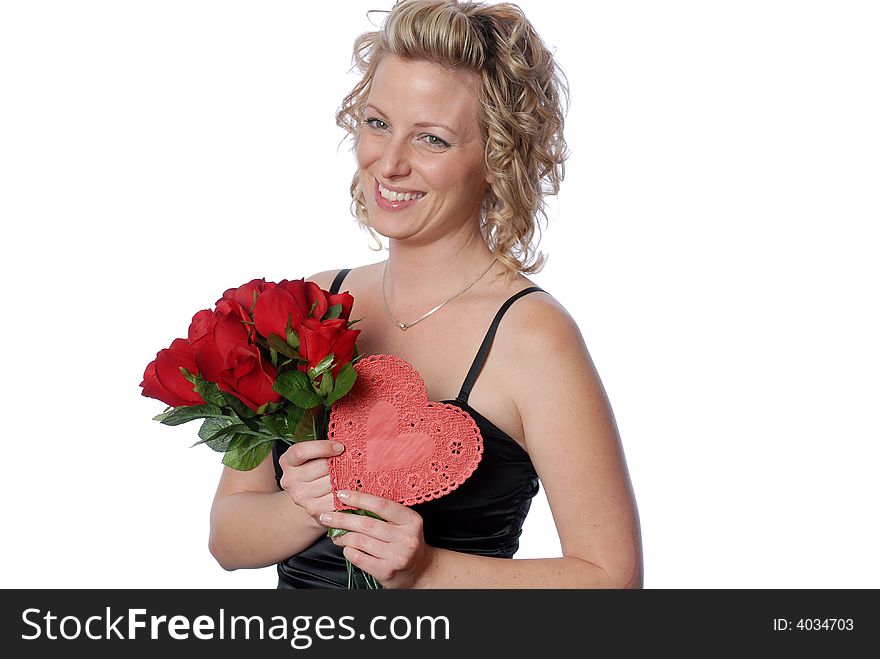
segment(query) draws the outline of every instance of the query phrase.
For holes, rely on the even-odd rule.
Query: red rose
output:
[[[286,340],[286,331],[289,322],[292,330],[298,334],[299,327],[303,320],[310,318],[321,320],[329,307],[338,303],[342,305],[346,321],[354,299],[348,294],[330,295],[313,282],[302,279],[292,281],[283,280],[273,289],[267,289],[260,293],[253,311],[254,321],[257,332],[267,338],[272,334],[278,335],[281,339]]]
[[[212,333],[215,322],[215,313],[210,310],[201,310],[194,315],[188,330],[188,341],[193,350],[197,351],[203,341]]]
[[[190,344],[184,339],[175,339],[169,348],[159,351],[155,360],[148,365],[141,383],[142,395],[157,399],[172,407],[200,405],[205,403],[201,396],[193,390],[193,386],[181,373],[180,368],[183,367],[193,374],[197,374],[198,370],[195,358],[195,352]]]
[[[209,330],[198,338],[198,349],[195,355],[195,360],[201,374],[206,380],[216,383],[220,389],[234,395],[254,411],[268,402],[277,402],[282,399],[272,388],[277,370],[270,364],[263,363],[259,348],[251,342],[251,333],[243,320],[241,307],[235,302],[222,300],[212,318],[206,323],[204,317],[194,320],[194,332],[198,333],[210,326]]]
[[[237,288],[231,288],[226,290],[220,300],[216,301],[218,306],[225,300],[237,302],[248,313],[253,309],[255,292],[258,295],[265,290],[273,289],[277,285],[272,282],[266,282],[264,277],[260,279],[254,279],[247,283]]]
[[[361,331],[348,329],[346,321],[340,318],[331,320],[321,321],[314,319],[307,319],[302,322],[300,329],[300,352],[309,364],[300,365],[300,370],[306,371],[315,366],[330,353],[334,354],[335,365],[332,370],[332,375],[336,376],[344,364],[351,361],[353,357],[356,339]]]
[[[289,322],[293,331],[298,331],[301,321],[307,317],[309,308],[305,296],[295,296],[279,286],[273,289],[265,291],[259,295],[253,314],[256,331],[261,335],[267,338],[273,333],[286,342],[287,335],[286,330]]]
[[[276,375],[276,370],[271,364],[263,362],[261,353],[258,346],[239,344],[233,347],[225,357],[226,368],[221,370],[218,385],[221,389],[232,393],[254,411],[269,402],[279,402],[282,398],[273,388]]]
[[[321,319],[327,311],[327,293],[320,288],[316,283],[302,279],[292,281],[283,280],[277,285],[281,288],[287,291],[297,302],[303,310],[303,318],[310,318]]]
[[[348,322],[354,301],[354,299],[348,292],[340,293],[339,294],[327,295],[327,299],[328,305],[332,307],[337,304],[342,304],[342,310],[338,317],[347,321]]]

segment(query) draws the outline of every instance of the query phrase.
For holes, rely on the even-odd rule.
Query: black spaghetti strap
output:
[[[342,283],[345,278],[351,269],[341,269],[337,274],[330,288],[329,293],[332,294],[337,294]]]
[[[472,389],[486,361],[498,327],[504,315],[511,305],[521,297],[533,292],[544,292],[540,287],[533,286],[522,290],[510,297],[500,308],[491,324],[471,366],[456,400],[466,404]]]

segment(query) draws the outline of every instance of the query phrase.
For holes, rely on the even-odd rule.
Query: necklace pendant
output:
[[[399,322],[398,325],[398,326],[402,331],[406,331],[408,329],[408,325],[407,324],[403,322]]]

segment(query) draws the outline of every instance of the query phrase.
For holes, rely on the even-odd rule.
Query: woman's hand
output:
[[[320,520],[320,515],[334,510],[328,458],[340,454],[344,449],[343,445],[337,442],[315,440],[299,442],[289,447],[279,460],[283,473],[280,484],[295,503],[306,511],[314,520],[318,528],[325,529]]]
[[[423,533],[423,523],[420,515],[400,503],[377,496],[357,491],[340,491],[337,496],[348,505],[374,513],[383,519],[341,512],[328,512],[320,515],[320,522],[327,527],[345,529],[349,532],[332,539],[335,544],[343,547],[343,554],[352,564],[370,574],[385,588],[412,588],[432,562],[432,548],[425,544]]]

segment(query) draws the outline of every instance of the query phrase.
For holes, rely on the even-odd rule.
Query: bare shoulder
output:
[[[502,351],[512,350],[520,354],[520,362],[525,358],[526,365],[531,359],[546,360],[548,352],[586,352],[586,347],[579,327],[567,309],[547,292],[538,291],[524,296],[511,305],[504,317],[503,323],[506,327],[498,332],[497,340]]]
[[[546,423],[548,416],[563,418],[574,410],[586,411],[589,400],[604,406],[606,398],[602,384],[578,324],[565,307],[548,293],[536,292],[519,299],[509,308],[499,329],[493,350],[497,349],[503,378],[523,424],[526,444],[534,446],[535,432],[529,433],[529,425]],[[609,410],[596,408],[592,412],[605,416],[609,414]]]
[[[316,283],[323,289],[328,290],[332,284],[335,278],[344,268],[339,268],[328,270],[317,273],[305,278]],[[365,273],[371,272],[377,267],[376,263],[350,268],[350,272],[346,276],[346,278],[343,284],[342,290],[346,290],[350,288],[353,281],[355,281]]]
[[[333,270],[328,270],[317,273],[305,278],[309,281],[313,281],[324,290],[329,290],[335,277],[342,269],[335,269]]]

